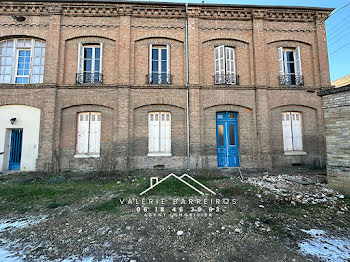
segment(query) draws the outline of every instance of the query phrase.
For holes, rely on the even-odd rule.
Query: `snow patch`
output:
[[[301,230],[311,236],[311,238],[299,243],[299,248],[302,253],[318,257],[322,261],[345,262],[350,260],[350,239],[345,237],[328,236],[324,230],[312,229],[308,230]]]

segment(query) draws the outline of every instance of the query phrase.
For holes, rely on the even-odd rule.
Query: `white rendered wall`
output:
[[[40,109],[28,106],[20,105],[6,105],[4,106],[0,106],[0,171],[8,170],[10,147],[10,143],[11,129],[23,129],[22,146],[22,151],[20,171],[35,171],[37,157],[38,157],[39,136],[40,124]],[[10,118],[16,118],[15,124],[11,125]]]

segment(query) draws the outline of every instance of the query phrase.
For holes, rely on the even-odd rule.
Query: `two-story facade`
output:
[[[267,168],[300,164],[323,167],[325,158],[322,101],[315,92],[330,85],[325,27],[325,20],[333,9],[319,8],[224,5],[164,3],[104,1],[72,1],[1,1],[0,9],[0,170],[102,170],[150,168],[158,167],[175,168],[213,168],[222,167]]]

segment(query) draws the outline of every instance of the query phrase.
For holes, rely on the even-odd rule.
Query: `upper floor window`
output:
[[[0,83],[17,84],[30,84],[43,83],[45,53],[45,42],[40,40],[30,39],[22,39],[13,39],[0,42]]]
[[[214,64],[215,70],[214,83],[217,84],[234,84],[232,85],[238,84],[238,75],[236,75],[235,54],[235,49],[233,48],[222,45],[214,48]]]
[[[102,83],[102,63],[103,43],[97,44],[90,44],[84,45],[79,42],[79,51],[78,49],[79,55],[78,62],[77,79],[77,83]]]
[[[302,151],[303,149],[302,134],[302,114],[298,112],[283,112],[282,115],[283,136],[284,146],[284,151]]]
[[[100,149],[101,127],[101,112],[83,112],[78,114],[77,135],[77,139],[76,156],[87,156],[98,157],[100,154]]]
[[[303,85],[304,83],[303,79],[301,66],[300,47],[294,48],[286,48],[280,47],[278,48],[279,60],[280,80],[280,84],[283,85]]]
[[[148,156],[171,156],[171,112],[150,112],[149,115],[148,127],[149,137],[148,148],[149,146],[149,151]]]
[[[149,73],[147,77],[147,80],[149,84],[171,84],[170,61],[170,45],[159,46],[151,45],[149,47]]]

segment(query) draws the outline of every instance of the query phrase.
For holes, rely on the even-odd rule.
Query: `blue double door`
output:
[[[17,129],[13,129],[11,133],[11,145],[10,149],[9,166],[9,170],[18,170],[20,169],[22,150],[22,146],[23,130]]]
[[[218,167],[239,167],[239,151],[238,136],[238,132],[237,113],[231,112],[218,112],[216,115],[216,131],[217,147],[217,151]]]

